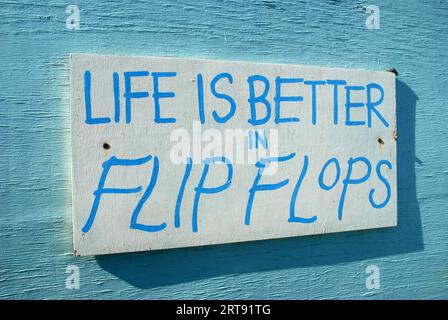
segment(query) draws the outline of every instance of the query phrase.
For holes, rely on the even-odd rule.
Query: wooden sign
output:
[[[292,65],[148,57],[128,57],[72,54],[70,63],[74,249],[76,255],[91,255],[205,245],[366,229],[397,225],[395,75],[387,72],[340,69]]]

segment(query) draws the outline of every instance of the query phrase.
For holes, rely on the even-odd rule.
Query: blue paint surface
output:
[[[68,30],[65,26],[67,2],[55,1],[7,1],[0,6],[0,216],[0,298],[70,298],[167,299],[184,298],[282,298],[291,299],[314,298],[374,299],[383,298],[448,298],[448,139],[446,103],[448,99],[448,3],[444,1],[374,1],[380,9],[381,27],[378,31],[365,29],[367,1],[245,1],[215,0],[130,2],[125,7],[118,1],[75,1],[81,11],[81,30]],[[70,164],[69,78],[68,57],[70,52],[85,53],[189,57],[286,63],[381,70],[394,67],[400,72],[397,83],[398,162],[398,227],[355,232],[133,254],[76,258],[72,256]],[[366,268],[373,263],[381,270],[381,286],[378,291],[365,288]],[[80,290],[65,289],[66,269],[70,264],[80,267]]]

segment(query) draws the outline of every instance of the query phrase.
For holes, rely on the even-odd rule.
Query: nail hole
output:
[[[105,150],[109,150],[111,147],[106,141],[103,145],[103,147]]]
[[[380,138],[378,138],[377,141],[379,144],[384,144],[384,141]]]

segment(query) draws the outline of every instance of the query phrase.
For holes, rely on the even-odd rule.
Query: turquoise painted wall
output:
[[[314,298],[372,299],[393,298],[448,298],[448,48],[448,1],[336,1],[203,0],[187,1],[162,0],[152,1],[79,1],[0,1],[0,298],[66,298],[123,299],[222,298],[291,299]],[[399,71],[397,86],[398,140],[398,227],[357,232],[145,253],[77,258],[72,256],[69,117],[69,77],[68,58],[70,52],[187,57],[257,61],[382,70],[394,67]],[[67,30],[65,7],[74,3],[81,9],[81,30]],[[372,264],[380,268],[380,290],[369,290],[365,288],[366,267]],[[371,3],[380,8],[380,30],[367,30],[365,9]],[[80,289],[68,290],[65,286],[67,265],[77,265],[80,270]]]

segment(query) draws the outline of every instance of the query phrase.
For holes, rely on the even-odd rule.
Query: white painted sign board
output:
[[[71,54],[70,63],[74,249],[76,255],[92,255],[216,244],[395,226],[397,222],[395,75],[389,72],[354,70],[291,65],[170,58],[113,56]]]

